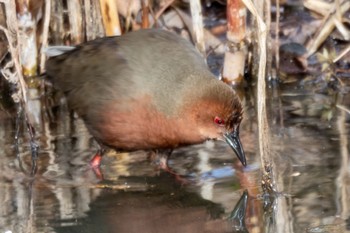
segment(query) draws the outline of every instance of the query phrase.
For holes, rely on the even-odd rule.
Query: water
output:
[[[158,169],[157,164],[148,157],[147,153],[139,152],[118,154],[110,152],[103,158],[101,168],[104,180],[100,180],[87,164],[97,150],[96,144],[89,135],[81,120],[68,112],[64,104],[54,108],[50,115],[47,110],[38,117],[37,140],[40,145],[37,174],[32,178],[28,174],[30,170],[30,146],[27,132],[22,130],[19,146],[19,158],[16,158],[14,142],[15,128],[15,114],[4,110],[0,111],[0,204],[0,232],[84,232],[89,233],[100,232],[237,232],[234,223],[229,217],[245,189],[249,193],[245,218],[245,224],[249,233],[268,232],[294,233],[309,232],[350,232],[350,190],[349,129],[350,115],[335,105],[349,106],[349,96],[319,94],[296,86],[292,87],[269,89],[268,107],[272,141],[271,148],[273,157],[277,191],[274,197],[267,197],[262,194],[261,186],[260,159],[257,153],[257,127],[255,121],[254,98],[250,96],[244,97],[245,109],[245,118],[241,130],[241,139],[245,149],[249,164],[246,169],[241,166],[229,146],[222,142],[211,142],[175,150],[168,164],[179,176],[173,175]]]

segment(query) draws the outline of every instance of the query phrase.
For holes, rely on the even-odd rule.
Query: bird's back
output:
[[[208,70],[203,59],[191,44],[184,39],[172,33],[166,31],[152,29],[154,30],[144,30],[128,33],[120,37],[109,37],[94,40],[78,46],[74,49],[58,56],[52,57],[46,62],[46,72],[60,90],[67,94],[68,101],[71,107],[82,115],[86,114],[85,109],[95,105],[99,107],[102,101],[117,99],[135,98],[146,93],[152,93],[154,100],[158,101],[157,105],[159,109],[168,114],[172,114],[174,108],[170,108],[180,102],[183,95],[182,89],[194,88],[213,76]]]

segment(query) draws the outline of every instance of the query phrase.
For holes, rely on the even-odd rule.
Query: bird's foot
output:
[[[185,177],[180,175],[180,174],[177,173],[173,170],[167,166],[166,167],[162,167],[161,169],[166,172],[173,176],[177,182],[181,184],[182,185],[186,185],[191,183],[191,181]]]

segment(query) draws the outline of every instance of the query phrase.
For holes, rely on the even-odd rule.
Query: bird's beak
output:
[[[243,165],[244,166],[246,166],[246,159],[244,151],[240,141],[239,134],[236,129],[233,132],[229,133],[225,133],[224,136],[225,140],[230,146],[232,148]]]

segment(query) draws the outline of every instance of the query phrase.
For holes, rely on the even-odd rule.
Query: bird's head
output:
[[[201,91],[205,93],[197,100],[192,109],[198,130],[201,136],[206,139],[219,140],[226,141],[233,150],[243,165],[246,166],[246,158],[239,136],[239,128],[243,117],[242,115],[243,111],[241,103],[237,95],[230,87],[223,83],[217,81],[218,85],[213,85],[205,91]]]

